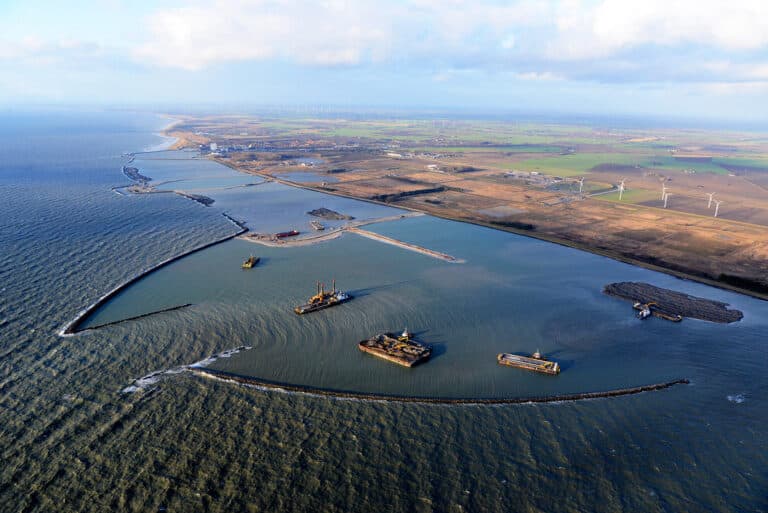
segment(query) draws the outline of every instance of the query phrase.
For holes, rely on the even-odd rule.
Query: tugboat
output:
[[[674,314],[664,310],[663,308],[658,307],[657,303],[653,302],[646,303],[634,302],[633,307],[638,310],[637,317],[640,319],[645,319],[651,315],[674,322],[680,322],[683,320],[683,316],[679,314]],[[650,307],[656,307],[653,309]]]
[[[430,346],[416,342],[406,328],[399,336],[392,333],[385,333],[379,334],[367,340],[359,342],[358,347],[362,351],[409,368],[428,359],[431,355],[432,348]]]
[[[245,260],[241,266],[244,269],[250,269],[254,267],[260,260],[260,257],[257,257],[253,255],[252,255],[246,260]]]
[[[538,349],[529,357],[522,356],[508,353],[501,353],[497,355],[497,362],[501,365],[511,366],[542,373],[552,375],[556,375],[560,373],[559,363],[545,360]]]
[[[325,291],[323,283],[317,282],[317,294],[311,297],[306,304],[298,306],[294,308],[295,313],[299,315],[312,312],[340,304],[350,300],[352,296],[345,292],[336,290],[335,281],[333,279],[333,287],[332,291]]]
[[[655,303],[645,303],[635,302],[633,306],[638,312],[636,315],[638,319],[644,320],[652,315],[651,306],[655,305]]]

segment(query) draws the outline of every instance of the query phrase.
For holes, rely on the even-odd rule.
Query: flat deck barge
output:
[[[427,345],[419,343],[412,339],[410,334],[405,330],[400,336],[390,333],[385,333],[379,334],[367,340],[359,342],[358,346],[360,350],[386,360],[409,368],[417,364],[427,360],[431,356],[432,348]]]
[[[543,359],[538,351],[530,357],[522,356],[509,353],[501,353],[497,355],[497,360],[500,365],[510,366],[551,375],[556,375],[560,373],[560,367],[558,363]]]

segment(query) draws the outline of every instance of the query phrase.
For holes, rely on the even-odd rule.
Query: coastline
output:
[[[768,301],[768,293],[763,293],[746,288],[739,287],[703,276],[658,265],[606,249],[599,248],[580,242],[527,230],[517,229],[513,227],[501,226],[479,220],[474,220],[432,212],[402,205],[394,205],[368,198],[363,198],[301,183],[292,182],[264,173],[244,171],[226,161],[218,159],[211,160],[244,174],[255,175],[289,186],[322,193],[420,213],[443,219],[475,225],[532,238],[587,252],[639,267],[673,276],[677,278],[695,282],[762,300]]]

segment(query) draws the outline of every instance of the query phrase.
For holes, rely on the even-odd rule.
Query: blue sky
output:
[[[124,0],[26,1],[0,0],[0,105],[45,104],[103,104],[123,106],[219,105],[231,108],[270,105],[385,106],[399,108],[455,108],[486,111],[529,111],[661,116],[753,121],[768,118],[768,2],[762,0],[709,1],[705,0],[530,0],[508,1],[486,0],[328,0],[318,1],[284,0],[133,1]]]

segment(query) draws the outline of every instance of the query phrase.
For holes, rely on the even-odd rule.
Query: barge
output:
[[[509,353],[501,353],[497,355],[497,362],[501,365],[511,366],[551,375],[556,375],[560,373],[560,367],[558,363],[544,359],[538,350],[530,357],[522,356]]]
[[[254,267],[260,260],[260,257],[257,257],[253,255],[252,255],[246,260],[245,260],[241,266],[244,269],[250,269]]]
[[[294,229],[293,230],[282,232],[277,233],[273,236],[278,239],[279,239],[296,236],[300,234],[300,232]]]
[[[314,296],[310,297],[307,303],[294,308],[295,313],[300,315],[331,307],[343,303],[352,299],[351,295],[345,292],[336,290],[335,281],[334,279],[332,291],[325,291],[323,283],[317,282],[317,292]]]
[[[386,360],[409,368],[428,359],[431,355],[432,349],[430,346],[417,342],[411,338],[411,335],[406,328],[399,336],[392,333],[385,333],[379,334],[367,340],[359,342],[358,346],[360,350]]]

